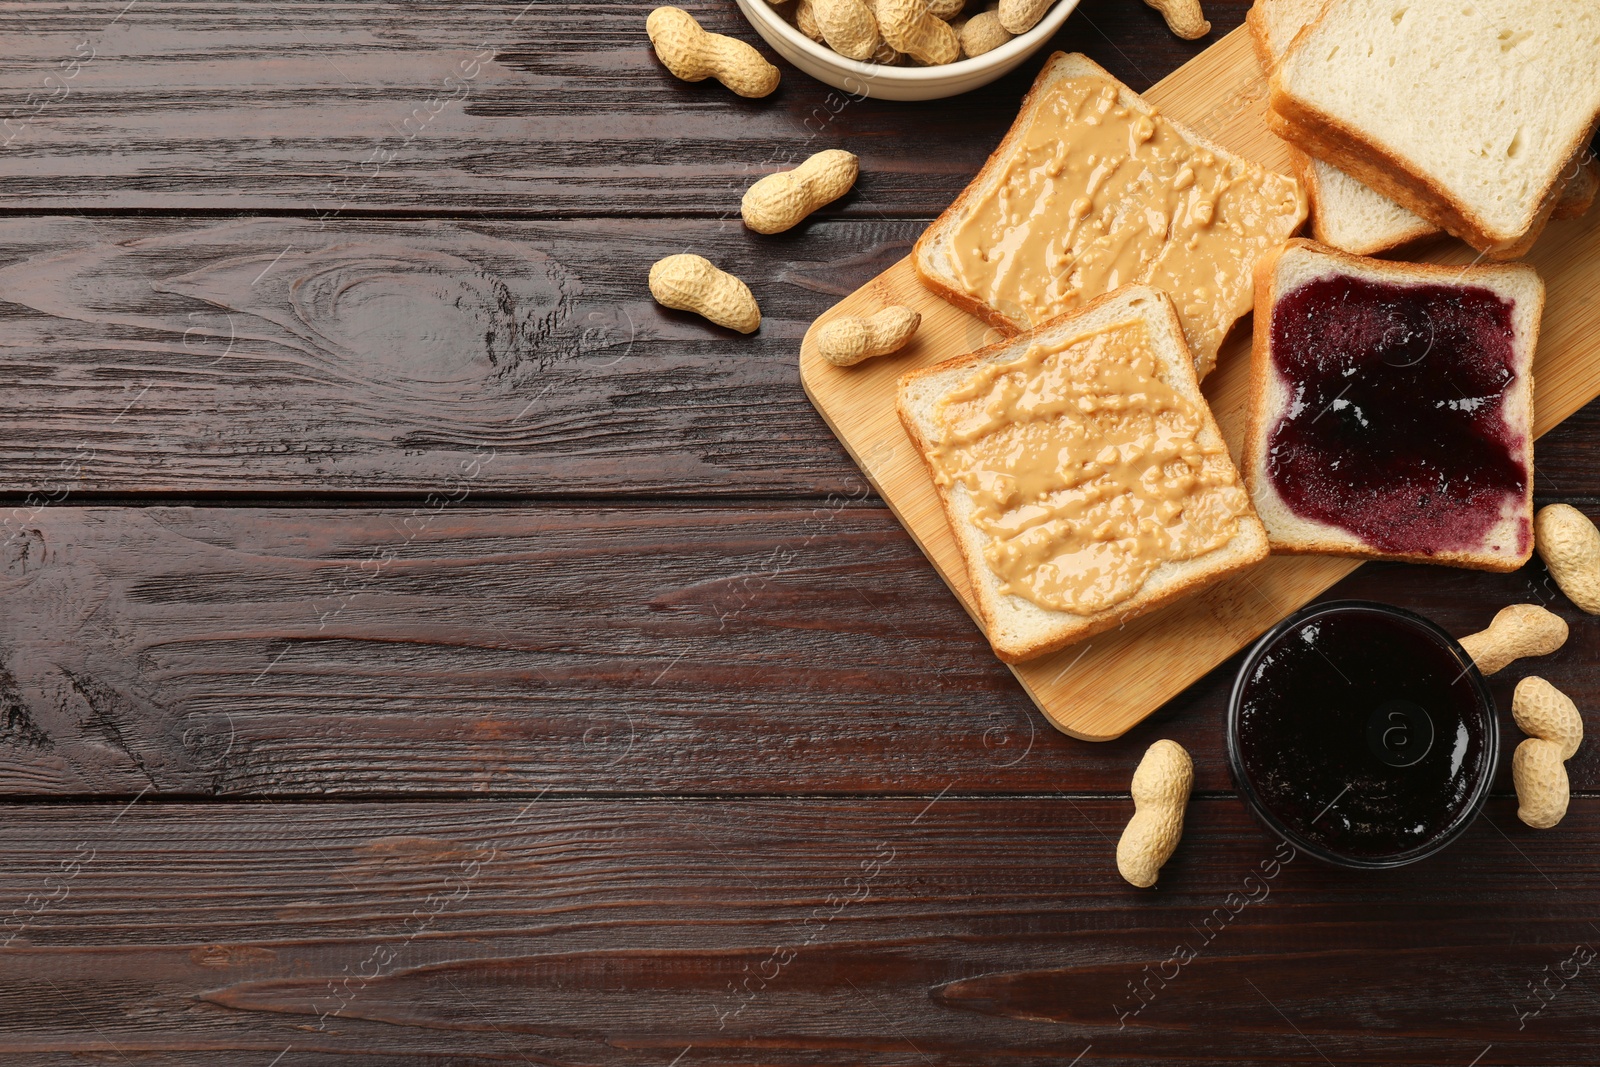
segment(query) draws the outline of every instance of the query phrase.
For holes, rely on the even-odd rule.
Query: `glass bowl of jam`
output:
[[[1228,754],[1235,782],[1257,819],[1296,848],[1336,866],[1371,869],[1400,866],[1435,854],[1464,832],[1482,810],[1499,757],[1495,703],[1481,674],[1457,641],[1431,621],[1401,608],[1366,601],[1334,601],[1311,605],[1281,622],[1259,640],[1244,660],[1234,687],[1227,725]]]

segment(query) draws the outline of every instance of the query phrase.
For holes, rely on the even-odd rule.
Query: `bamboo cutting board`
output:
[[[904,372],[941,361],[1000,339],[998,332],[925,290],[906,258],[822,315],[802,343],[801,378],[812,402],[975,620],[975,611],[965,567],[923,461],[901,427],[895,409],[896,382]],[[1278,556],[1200,593],[1056,653],[1010,668],[1050,722],[1065,733],[1088,741],[1115,738],[1286,616],[1353,571],[1360,561],[1340,558]],[[1528,258],[1547,282],[1547,302],[1535,368],[1536,433],[1543,434],[1600,392],[1600,213],[1599,208],[1584,219],[1552,223]],[[1272,169],[1289,172],[1288,148],[1263,125],[1267,89],[1245,29],[1239,28],[1143,95],[1196,132]],[[920,310],[923,324],[907,350],[851,368],[837,368],[816,355],[811,339],[819,325],[840,314],[869,313],[892,302]],[[1237,461],[1247,395],[1249,322],[1236,329],[1204,389]],[[1458,242],[1441,239],[1417,258],[1446,263],[1472,263],[1475,253]]]

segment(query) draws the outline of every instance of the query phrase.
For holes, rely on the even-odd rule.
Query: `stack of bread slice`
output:
[[[1600,119],[1600,6],[1595,0],[1465,0],[1459,3],[1408,0],[1261,0],[1251,20],[1263,57],[1271,65],[1268,127],[1325,168],[1311,168],[1317,236],[1351,250],[1371,252],[1418,235],[1420,222],[1456,235],[1493,260],[1524,255],[1553,215],[1582,213],[1596,183],[1589,146]],[[1367,196],[1355,182],[1381,197]]]
[[[1437,232],[1437,228],[1392,200],[1368,188],[1330,164],[1311,157],[1291,146],[1291,162],[1310,200],[1312,230],[1318,241],[1362,256],[1391,249]],[[1252,41],[1265,73],[1270,77],[1298,33],[1321,13],[1328,0],[1256,0],[1246,17]]]

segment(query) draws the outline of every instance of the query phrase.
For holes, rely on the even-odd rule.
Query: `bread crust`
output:
[[[1580,139],[1576,156],[1555,183],[1550,210],[1537,213],[1533,227],[1518,240],[1486,249],[1484,244],[1493,244],[1486,234],[1467,235],[1476,228],[1472,220],[1432,190],[1405,186],[1393,176],[1401,162],[1391,157],[1381,159],[1372,170],[1365,170],[1358,150],[1352,150],[1342,138],[1320,130],[1317,120],[1297,121],[1298,101],[1286,101],[1281,113],[1270,97],[1267,125],[1291,146],[1291,163],[1314,205],[1311,220],[1314,238],[1337,249],[1323,225],[1320,209],[1324,194],[1309,159],[1318,158],[1343,171],[1422,217],[1433,229],[1425,232],[1418,230],[1394,242],[1344,249],[1363,256],[1402,247],[1441,229],[1461,238],[1495,260],[1520,258],[1533,246],[1548,220],[1576,218],[1588,213],[1600,184],[1600,167],[1587,147],[1594,132]],[[1246,22],[1257,59],[1272,88],[1278,64],[1271,45],[1268,10],[1276,0],[1256,0],[1247,13]],[[1321,14],[1297,33],[1295,42],[1321,19]],[[1422,199],[1407,202],[1414,193]],[[1322,15],[1331,6],[1324,1]],[[1424,200],[1429,210],[1420,209]]]
[[[1267,25],[1266,4],[1267,0],[1256,0],[1247,11],[1245,23],[1258,61],[1264,73],[1269,76],[1275,64],[1275,59],[1270,41],[1270,35]]]
[[[1334,241],[1324,226],[1325,193],[1312,158],[1299,148],[1287,143],[1292,171],[1304,188],[1311,206],[1310,221],[1313,236],[1320,242],[1335,247],[1344,247]],[[1246,23],[1254,50],[1264,77],[1270,79],[1278,64],[1272,45],[1268,12],[1272,4],[1283,0],[1255,0],[1247,13]],[[1346,249],[1360,255],[1369,255],[1402,247],[1439,231],[1425,222],[1423,226],[1386,241],[1368,243],[1360,247]],[[1310,27],[1308,22],[1299,33]]]
[[[1255,0],[1246,14],[1246,25],[1259,62],[1265,75],[1270,75],[1276,64],[1276,57],[1272,48],[1268,10],[1274,3],[1282,0]],[[1333,0],[1321,0],[1319,13],[1325,10]],[[1296,36],[1314,23],[1317,19],[1312,19],[1303,26]]]
[[[1357,255],[1370,255],[1402,248],[1439,233],[1438,229],[1422,219],[1417,227],[1393,239],[1369,243],[1358,248],[1345,248],[1333,240],[1324,228],[1323,210],[1317,205],[1323,204],[1324,192],[1313,158],[1292,145],[1287,145],[1296,175],[1306,188],[1312,205],[1311,226],[1313,237],[1324,245],[1345,250]]]
[[[1424,283],[1429,279],[1448,285],[1470,284],[1470,279],[1493,273],[1525,272],[1533,268],[1515,264],[1464,267],[1438,264],[1394,263],[1353,255],[1311,240],[1296,237],[1259,260],[1254,279],[1255,303],[1249,382],[1248,418],[1241,449],[1241,475],[1253,502],[1278,495],[1264,475],[1267,433],[1266,409],[1272,372],[1271,333],[1272,313],[1279,296],[1276,286],[1278,262],[1291,250],[1306,249],[1330,258],[1335,268],[1344,268],[1364,274],[1389,271],[1405,275],[1402,284]],[[1434,554],[1385,552],[1368,546],[1329,541],[1284,539],[1267,528],[1272,553],[1287,555],[1336,555],[1367,559],[1440,564],[1461,568],[1498,572],[1513,572],[1526,563],[1533,553],[1532,538],[1520,557],[1502,557],[1480,552],[1449,550]],[[1528,471],[1522,509],[1532,516],[1534,444],[1532,437],[1532,401],[1533,377],[1531,369],[1523,375],[1529,416],[1527,451]],[[1545,295],[1541,284],[1537,306],[1531,315],[1531,335],[1527,341],[1530,351],[1536,348]]]
[[[1245,526],[1252,523],[1260,545],[1259,551],[1240,552],[1237,559],[1207,572],[1194,575],[1152,594],[1142,589],[1127,601],[1084,617],[1082,625],[1066,633],[1019,648],[1008,647],[997,640],[997,623],[989,595],[973,580],[973,600],[994,654],[1009,665],[1024,662],[1056,651],[1118,627],[1132,619],[1183,598],[1262,561],[1268,554],[1266,531],[1252,507],[1238,517],[1240,528],[1231,540],[1212,553],[1233,552],[1240,536],[1252,532]],[[906,388],[918,379],[978,365],[1005,351],[1014,350],[1034,335],[1050,332],[1076,318],[1087,317],[1106,304],[1124,299],[1133,288],[1157,295],[1174,336],[1183,339],[1181,323],[1168,295],[1160,290],[1141,285],[1122,287],[1051,319],[1031,330],[931,366],[908,372],[898,380],[896,411],[901,423],[933,479],[936,472],[929,454],[935,446],[924,434],[918,420],[906,409]],[[955,539],[970,576],[988,573],[988,563],[966,537],[957,534]],[[957,515],[952,497],[953,487],[940,485],[933,481],[947,520],[953,529],[966,520]],[[1202,431],[1224,441],[1209,406],[1202,398],[1198,406],[1204,422]]]
[[[1007,338],[1017,337],[1029,327],[953,286],[929,267],[933,246],[945,239],[944,230],[966,214],[973,199],[1002,165],[1033,118],[1033,114],[1052,81],[1057,63],[1078,61],[1154,111],[1159,111],[1094,61],[1081,54],[1056,51],[1049,57],[1022,102],[1017,116],[995,150],[953,203],[926,228],[912,249],[912,264],[922,284],[942,299],[1000,331]],[[1244,160],[1254,166],[1261,166],[1207,139],[1168,116],[1187,140],[1223,158]],[[1296,232],[1305,220],[1308,207],[1304,188],[1297,178],[1261,167],[1262,172],[1290,182],[1294,186],[1299,210],[1298,218],[1288,232]],[[1217,353],[1212,351],[1202,358],[1195,352],[1197,374],[1202,380],[1215,364]],[[1087,304],[1063,314],[1073,314]]]
[[[1249,414],[1241,443],[1240,474],[1253,506],[1263,492],[1260,471],[1266,430],[1264,414],[1270,373],[1270,340],[1275,278],[1278,262],[1288,249],[1303,247],[1326,247],[1302,238],[1294,238],[1269,252],[1256,262],[1253,277],[1254,303],[1247,409]],[[1269,548],[1275,552],[1284,551],[1272,542],[1272,530],[1268,528]]]
[[[1323,160],[1438,227],[1468,243],[1494,262],[1520,258],[1531,248],[1547,224],[1565,183],[1558,182],[1546,193],[1527,232],[1506,239],[1487,233],[1453,202],[1441,185],[1409,169],[1403,158],[1380,145],[1360,141],[1353,132],[1333,120],[1299,107],[1278,89],[1274,73],[1265,123],[1274,134],[1310,155]]]
[[[1005,339],[1015,338],[1023,333],[1023,328],[991,306],[976,299],[969,294],[953,288],[935,276],[925,272],[922,266],[918,248],[913,246],[913,263],[921,283],[937,296],[967,313],[973,315],[1002,334]]]
[[[1593,116],[1587,127],[1575,137],[1564,153],[1568,161],[1536,206],[1528,228],[1519,234],[1495,233],[1464,204],[1456,200],[1444,186],[1412,167],[1405,158],[1334,117],[1293,96],[1283,84],[1281,65],[1270,65],[1267,123],[1272,132],[1316,158],[1322,159],[1449,233],[1467,242],[1491,260],[1515,259],[1525,254],[1543,231],[1567,183],[1564,177],[1583,165],[1590,144],[1600,126],[1600,111]],[[1286,55],[1293,53],[1333,9],[1332,3],[1297,36]]]
[[[1022,133],[1050,83],[1053,66],[1069,54],[1058,51],[1051,54],[1023,99],[1015,119],[997,147],[952,204],[926,228],[913,247],[912,258],[914,268],[923,285],[941,298],[968,313],[976,316],[1008,338],[1020,335],[1025,327],[991,306],[962,291],[955,289],[926,267],[930,248],[941,228],[965,213],[976,192],[1001,165]],[[1095,68],[1110,77],[1097,63]]]

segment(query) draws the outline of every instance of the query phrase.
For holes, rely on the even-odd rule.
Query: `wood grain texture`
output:
[[[660,220],[533,223],[65,218],[0,219],[0,361],[9,385],[0,395],[6,489],[53,501],[81,492],[301,490],[424,494],[431,490],[534,494],[851,494],[863,485],[799,388],[792,354],[808,323],[824,308],[904,254],[921,226],[902,222],[839,222],[756,244],[735,224]],[[645,283],[651,261],[692,248],[749,279],[766,311],[761,333],[751,339],[653,303]]]
[[[12,515],[0,560],[0,794],[49,796],[387,796],[567,793],[1124,793],[1140,752],[1159,736],[1176,739],[1194,753],[1201,792],[1232,791],[1221,745],[1232,663],[1197,683],[1140,729],[1107,746],[1086,745],[1048,729],[888,512],[877,506],[611,507],[475,507],[441,498],[430,505],[381,509],[52,508]],[[1362,569],[1332,595],[1382,599],[1423,612],[1457,635],[1475,631],[1510,601],[1546,602],[1571,622],[1570,643],[1535,668],[1588,709],[1600,705],[1600,622],[1570,607],[1537,562],[1511,576],[1388,564]],[[1586,745],[1568,766],[1575,789],[1600,791],[1600,746]],[[1520,672],[1492,680],[1503,709]],[[1506,716],[1506,752],[1519,737]],[[1510,790],[1508,760],[1498,788]]]
[[[654,58],[643,30],[648,5],[565,0],[561,3],[350,0],[265,6],[244,0],[152,3],[24,1],[0,4],[0,32],[9,44],[0,80],[0,207],[34,210],[286,210],[314,217],[393,211],[541,216],[650,215],[726,217],[750,181],[823,148],[847,147],[863,156],[863,178],[853,196],[829,208],[827,215],[930,217],[951,201],[997,140],[996,116],[1013,110],[1043,58],[961,101],[912,104],[858,100],[830,91],[784,63],[780,89],[766,100],[743,101],[713,82],[686,84],[671,77]],[[1122,0],[1086,0],[1053,41],[1056,47],[1091,51],[1140,89],[1205,46],[1171,38],[1154,11]],[[708,29],[760,41],[730,0],[685,0]],[[1236,25],[1249,5],[1241,0],[1214,0],[1209,14],[1220,25]],[[936,127],[940,151],[928,151],[928,132]]]
[[[844,106],[789,69],[776,97],[752,104],[663,74],[639,33],[647,5],[568,3],[1,2],[0,116],[25,130],[0,150],[0,214],[90,215],[0,222],[0,493],[0,1059],[9,1064],[339,1065],[1066,1064],[1572,1064],[1593,1059],[1592,964],[1568,983],[1574,944],[1592,944],[1599,799],[1581,796],[1558,831],[1528,832],[1502,797],[1458,846],[1417,868],[1370,877],[1293,862],[1263,882],[1272,845],[1233,798],[1220,750],[1226,664],[1115,743],[1087,746],[1048,729],[800,395],[793,355],[807,322],[897,259],[995,143],[1036,66],[955,103]],[[1572,642],[1537,669],[1589,707],[1600,706],[1598,623],[1564,606],[1537,563],[1513,576],[1381,564],[1362,568],[1334,591],[1412,606],[1464,634],[1509,599],[1549,601],[1574,624]],[[1133,762],[1159,736],[1181,740],[1198,761],[1188,836],[1154,892],[1129,889],[1111,867]],[[758,240],[721,221],[747,180],[793,153],[843,144],[864,154],[860,189],[790,236]],[[756,286],[768,324],[747,340],[649,305],[641,282],[648,257],[688,247],[733,266]],[[1055,45],[1084,50],[1138,89],[1196,52],[1137,0],[1086,0]],[[1592,406],[1540,442],[1539,491],[1600,513],[1600,408]],[[522,26],[435,115],[443,79],[524,9]],[[1600,791],[1600,749],[1586,745],[1569,766],[1577,789]],[[745,34],[730,0],[688,3],[714,29]],[[1218,34],[1239,23],[1243,0],[1207,0]],[[80,42],[96,52],[56,96]],[[178,499],[243,502],[255,507],[154,507]],[[1177,944],[1200,954],[1167,982]]]
[[[455,493],[468,481],[476,494],[589,495],[857,494],[864,481],[802,393],[793,352],[811,321],[904,256],[923,226],[909,221],[834,221],[759,242],[731,223],[661,220],[521,222],[49,217],[0,219],[0,411],[4,491],[44,501],[73,500],[85,493],[222,492]],[[644,283],[650,261],[686,249],[702,252],[750,281],[764,310],[761,332],[747,338],[653,303]],[[1553,494],[1600,495],[1600,406],[1568,433],[1541,441],[1536,488]]]
[[[975,612],[967,569],[924,463],[896,416],[896,388],[901,374],[963,354],[1000,338],[998,332],[925,289],[907,258],[817,319],[801,350],[801,370],[807,393],[969,612]],[[1354,570],[1360,561],[1324,556],[1275,556],[1245,572],[1104,634],[1011,668],[1053,726],[1073,736],[1095,741],[1117,737],[1290,613]],[[1600,308],[1591,297],[1600,256],[1600,215],[1552,225],[1527,259],[1547,282],[1547,300],[1535,366],[1535,433],[1547,431],[1600,393]],[[1151,89],[1146,98],[1202,135],[1271,169],[1288,172],[1288,147],[1267,131],[1262,119],[1267,89],[1246,31],[1241,28]],[[887,304],[903,304],[921,312],[923,324],[911,345],[896,355],[851,368],[834,367],[815,352],[816,329],[838,315],[869,314]],[[1247,413],[1250,338],[1237,328],[1203,387],[1237,462]],[[1420,256],[1436,262],[1467,263],[1472,253],[1458,242],[1439,240]]]
[[[496,801],[477,804],[111,805],[11,810],[0,830],[0,900],[8,944],[0,959],[0,1055],[27,1064],[67,1063],[70,1053],[138,1063],[499,1063],[641,1065],[1006,1063],[1127,1065],[1336,1063],[1436,1065],[1581,1063],[1600,1036],[1589,965],[1553,978],[1575,948],[1597,940],[1585,917],[1600,907],[1600,800],[1579,801],[1556,832],[1527,831],[1501,799],[1455,848],[1424,864],[1374,877],[1279,854],[1234,798],[1195,801],[1185,840],[1154,890],[1133,890],[1115,875],[1113,837],[1131,805],[1125,800],[975,800],[947,797],[938,801]]]

